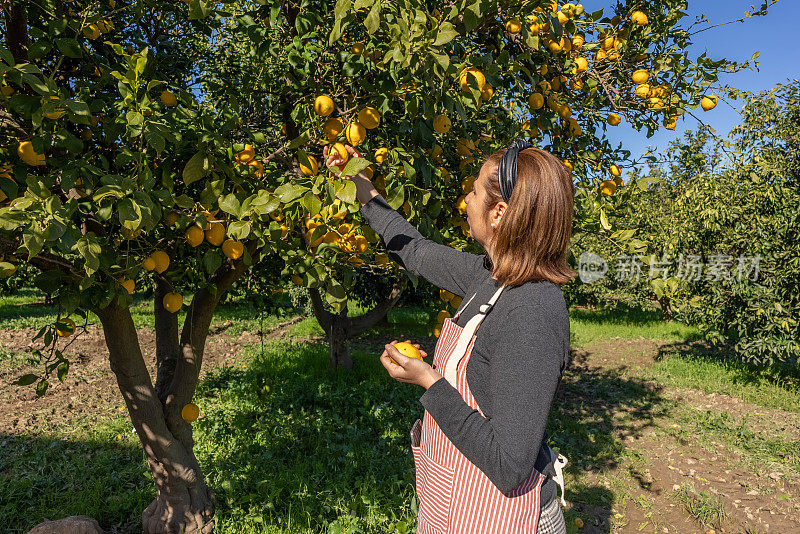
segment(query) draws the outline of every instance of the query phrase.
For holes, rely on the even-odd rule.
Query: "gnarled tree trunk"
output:
[[[215,295],[203,288],[194,295],[179,336],[177,315],[164,310],[162,298],[171,288],[166,278],[155,277],[156,380],[154,386],[144,361],[136,331],[129,309],[118,305],[116,299],[107,307],[94,310],[100,319],[110,355],[110,363],[134,426],[143,448],[158,491],[156,498],[143,512],[143,533],[148,534],[205,534],[213,531],[213,517],[216,503],[214,493],[207,485],[193,449],[192,426],[181,417],[182,408],[191,401],[198,382],[206,340],[213,315],[220,298],[235,280],[242,275],[247,266],[241,261],[223,266],[213,279],[218,289]],[[251,257],[255,251],[255,242],[248,245]]]
[[[357,317],[348,317],[346,308],[339,314],[332,313],[324,308],[322,299],[317,289],[309,289],[313,310],[316,318],[326,334],[329,345],[329,368],[333,369],[342,366],[348,369],[352,369],[353,361],[349,353],[348,340],[353,338],[373,327],[380,321],[385,318],[388,312],[398,301],[405,287],[405,280],[399,280],[394,283],[391,293],[366,313]]]

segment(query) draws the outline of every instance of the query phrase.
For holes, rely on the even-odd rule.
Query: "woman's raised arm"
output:
[[[349,178],[356,184],[357,196],[362,205],[361,212],[374,231],[381,236],[389,252],[395,255],[401,262],[404,267],[416,275],[423,277],[435,285],[463,297],[472,281],[483,266],[483,256],[463,252],[427,239],[403,217],[396,210],[392,209],[364,173]],[[336,152],[330,153],[325,149],[326,162],[329,167],[337,164],[338,158]],[[348,151],[355,156],[361,157],[354,148],[347,146]]]

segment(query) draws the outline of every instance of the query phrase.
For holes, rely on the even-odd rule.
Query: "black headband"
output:
[[[517,180],[517,160],[519,152],[527,148],[532,148],[533,145],[522,139],[516,138],[511,143],[499,162],[498,174],[498,178],[501,194],[505,202],[508,202],[510,198]]]

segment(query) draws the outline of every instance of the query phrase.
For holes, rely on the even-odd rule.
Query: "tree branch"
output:
[[[15,0],[0,0],[0,5],[5,15],[6,23],[6,44],[13,56],[16,64],[25,63],[29,62],[28,55],[29,39],[28,34],[27,13],[25,8],[26,2]]]
[[[370,310],[361,316],[350,318],[346,320],[345,331],[348,338],[353,338],[368,330],[387,314],[390,309],[395,305],[401,296],[406,286],[406,278],[399,278],[394,281],[393,287],[388,297],[379,302]]]

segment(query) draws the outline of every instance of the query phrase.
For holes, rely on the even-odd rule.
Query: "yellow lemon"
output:
[[[100,30],[96,23],[90,23],[83,29],[83,33],[86,38],[93,40],[99,38],[101,34]]]
[[[608,115],[607,119],[607,123],[612,126],[616,126],[620,124],[621,122],[621,116],[616,113],[612,113]]]
[[[416,359],[423,360],[422,356],[419,350],[410,343],[403,342],[399,342],[394,345],[397,350],[403,355],[407,357]],[[390,357],[394,363],[398,363],[395,360]]]
[[[334,110],[334,102],[329,96],[325,95],[320,95],[315,99],[314,104],[314,109],[317,114],[324,117],[330,115]]]
[[[36,152],[35,151],[31,142],[29,141],[23,141],[19,143],[17,151],[18,156],[27,164],[31,166],[39,166],[45,164],[45,156]]]
[[[236,240],[226,239],[222,246],[222,250],[226,257],[235,260],[241,257],[244,251],[243,243]]]
[[[168,107],[175,107],[177,104],[177,99],[175,94],[169,90],[165,90],[160,94],[160,99],[163,104]]]
[[[648,17],[644,12],[637,10],[632,13],[631,18],[632,22],[640,26],[644,26],[644,25],[648,24]]]
[[[388,158],[389,154],[389,149],[384,147],[378,148],[375,152],[374,157],[376,162],[380,164],[384,162]]]
[[[714,95],[704,97],[701,101],[701,106],[704,111],[709,111],[714,108],[717,104],[717,97]]]
[[[308,166],[300,162],[300,168],[302,173],[307,176],[316,176],[318,172],[318,165],[316,160],[314,156],[309,155],[307,156],[308,162]]]
[[[120,281],[120,285],[129,293],[127,294],[133,294],[135,289],[135,283],[133,280],[127,279],[123,279]]]
[[[529,96],[528,101],[529,105],[533,110],[537,110],[542,108],[545,100],[542,94],[538,93],[534,93]]]
[[[180,216],[179,212],[172,211],[165,217],[165,222],[168,226],[172,226],[179,220]]]
[[[349,157],[349,153],[345,147],[342,143],[335,143],[332,148],[337,154],[340,160],[342,165],[343,165],[348,161]]]
[[[195,224],[189,227],[186,232],[185,236],[188,242],[192,247],[196,247],[200,245],[203,241],[204,237],[204,231],[200,226]]]
[[[215,246],[220,246],[224,242],[225,238],[225,234],[226,230],[224,224],[220,222],[212,222],[209,227],[205,232],[205,239],[211,244]]]
[[[199,415],[199,408],[196,404],[192,403],[188,403],[183,407],[181,412],[181,416],[185,421],[189,423],[193,422],[198,419]]]
[[[169,266],[170,262],[169,255],[165,252],[160,250],[156,250],[150,255],[150,259],[154,262],[153,268],[156,272],[160,274],[167,270]]]
[[[575,64],[577,72],[584,72],[589,69],[588,68],[588,62],[586,58],[581,56],[575,59]]]
[[[451,121],[446,115],[441,114],[436,116],[433,123],[433,127],[436,132],[441,134],[445,134],[449,132],[452,126]]]
[[[470,89],[469,78],[474,79],[479,91],[482,91],[486,81],[485,75],[475,67],[468,67],[459,75],[459,83],[462,91],[469,91]]]
[[[183,303],[183,297],[178,293],[170,292],[165,295],[162,300],[162,303],[165,310],[171,313],[175,313],[182,307]]]
[[[632,80],[635,84],[639,85],[647,83],[649,79],[649,73],[647,69],[637,69],[632,75]]]
[[[142,268],[147,271],[152,271],[154,270],[156,265],[155,262],[152,257],[148,256],[150,257],[145,258],[142,263]]]
[[[334,118],[329,118],[324,125],[323,129],[327,137],[332,140],[339,136],[343,129],[343,123],[341,118],[336,117]]]
[[[621,176],[621,170],[619,166],[615,164],[612,164],[609,168],[610,173],[614,176],[617,177]]]
[[[354,147],[359,145],[365,140],[366,136],[366,129],[359,121],[354,121],[347,125],[346,133],[346,137],[349,143]]]
[[[62,318],[57,321],[55,326],[57,335],[60,337],[68,337],[74,334],[76,325],[72,319],[68,318]]]
[[[371,107],[366,107],[360,111],[358,115],[358,122],[362,124],[366,129],[373,129],[377,127],[380,123],[381,117],[379,113],[375,108]]]
[[[456,203],[456,207],[458,211],[462,214],[466,214],[466,208],[467,208],[464,195],[462,195],[457,199]]]
[[[255,151],[253,145],[249,144],[245,144],[244,149],[236,154],[236,158],[238,162],[243,163],[248,163],[253,160],[254,160],[255,156]]]
[[[509,33],[515,34],[521,32],[522,25],[520,21],[516,19],[511,19],[506,22],[506,28]]]
[[[567,159],[566,158],[562,160],[562,161],[565,167],[567,167],[570,171],[570,172],[574,171],[574,167],[572,163]]]
[[[600,192],[608,196],[613,195],[617,187],[614,180],[605,180],[600,184],[599,188]]]

